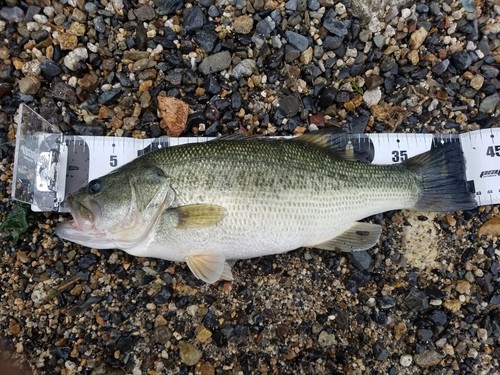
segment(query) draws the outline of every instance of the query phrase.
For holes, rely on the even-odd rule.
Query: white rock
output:
[[[403,8],[401,12],[401,16],[406,19],[410,17],[412,13],[411,10],[412,9],[407,8]]]
[[[400,356],[400,362],[401,366],[405,367],[409,367],[412,363],[413,359],[411,355],[407,354]]]
[[[48,20],[47,16],[39,14],[37,14],[33,16],[33,20],[40,24],[45,24],[49,21]]]
[[[382,92],[380,88],[376,88],[371,90],[367,90],[363,95],[363,99],[366,104],[370,107],[379,103],[382,97]]]
[[[338,15],[342,15],[346,13],[346,9],[345,5],[339,2],[335,5],[335,9]]]
[[[68,69],[72,70],[76,70],[76,67],[78,62],[86,60],[88,58],[88,54],[87,49],[83,47],[79,47],[70,52],[65,56],[64,60],[64,64]]]

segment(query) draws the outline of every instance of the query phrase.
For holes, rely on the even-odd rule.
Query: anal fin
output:
[[[367,250],[376,245],[381,235],[381,226],[376,224],[361,222],[356,222],[347,230],[338,236],[328,241],[314,246],[316,248],[326,250],[339,250],[345,252],[351,252]]]

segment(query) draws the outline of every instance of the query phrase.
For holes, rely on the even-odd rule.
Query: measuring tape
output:
[[[68,212],[64,200],[66,196],[84,186],[91,180],[106,174],[144,154],[154,150],[184,144],[211,141],[214,137],[191,137],[147,139],[89,136],[66,136],[30,108],[22,104],[19,110],[12,193],[13,199],[31,204],[32,211],[51,211]],[[357,156],[365,162],[376,164],[392,164],[401,162],[421,153],[429,151],[434,143],[460,142],[463,150],[466,167],[466,174],[470,191],[475,193],[475,198],[478,205],[500,204],[500,128],[492,128],[455,135],[396,133],[352,134],[331,134],[331,148],[345,151],[347,147],[352,148]]]

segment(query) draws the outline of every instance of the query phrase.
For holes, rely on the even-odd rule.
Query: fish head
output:
[[[111,248],[125,249],[136,246],[147,237],[159,216],[174,200],[174,193],[171,187],[170,180],[161,168],[141,163],[131,163],[109,174],[91,181],[84,187],[67,197],[67,201],[73,220],[58,225],[56,232],[59,237],[86,246],[100,249]]]

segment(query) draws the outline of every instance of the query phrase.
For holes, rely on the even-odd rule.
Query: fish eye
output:
[[[87,192],[90,194],[94,194],[99,193],[102,187],[102,184],[100,179],[95,179],[91,181],[90,181],[87,186]]]

